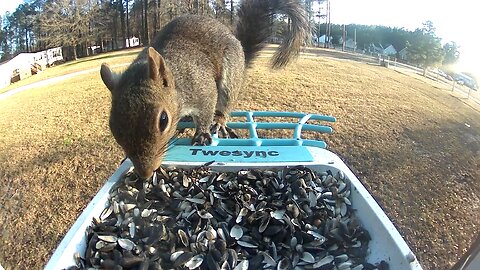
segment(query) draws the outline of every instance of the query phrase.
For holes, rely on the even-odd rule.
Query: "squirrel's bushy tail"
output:
[[[288,35],[274,56],[272,63],[273,68],[280,68],[286,65],[292,57],[297,56],[303,43],[309,35],[309,26],[305,11],[298,0],[243,0],[238,11],[239,20],[236,27],[236,36],[240,41],[243,46],[247,67],[256,56],[259,51],[264,47],[267,40],[271,33],[271,29],[274,15],[279,13],[287,15],[291,21],[291,26]]]

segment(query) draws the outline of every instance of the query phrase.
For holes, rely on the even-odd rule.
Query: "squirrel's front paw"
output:
[[[218,134],[220,138],[238,138],[238,135],[230,128],[226,125],[227,121],[226,116],[225,118],[225,113],[218,111],[216,111],[214,117],[214,124],[211,125],[210,130],[212,134]]]
[[[225,125],[225,124],[216,123],[212,125],[210,129],[211,131],[211,133],[216,134],[218,133],[220,138],[238,138],[238,135],[230,128]]]
[[[200,133],[195,135],[192,141],[192,145],[198,145],[203,146],[210,145],[212,142],[212,138],[211,134],[207,133],[203,132],[205,133]]]

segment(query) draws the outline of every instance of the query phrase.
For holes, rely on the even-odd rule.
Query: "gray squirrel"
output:
[[[284,67],[290,59],[298,54],[302,45],[309,35],[309,26],[303,6],[297,0],[242,0],[238,10],[238,20],[234,33],[226,26],[215,19],[196,15],[186,15],[176,18],[170,22],[158,33],[150,47],[146,47],[122,74],[113,73],[107,64],[102,64],[100,72],[103,82],[111,92],[112,102],[109,125],[116,142],[120,145],[132,162],[139,177],[146,179],[150,178],[161,163],[170,141],[175,135],[178,121],[185,116],[191,116],[196,126],[196,131],[192,140],[192,144],[209,145],[212,140],[210,131],[223,133],[227,136],[236,136],[226,125],[227,118],[243,86],[246,69],[264,46],[270,34],[273,18],[278,13],[286,14],[291,20],[291,27],[289,35],[273,57],[272,66],[276,68]]]

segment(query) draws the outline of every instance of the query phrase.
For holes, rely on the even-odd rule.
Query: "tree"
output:
[[[123,0],[118,0],[117,7],[118,5],[118,11],[120,15],[121,31],[122,42],[121,43],[123,48],[127,47],[126,46],[126,38],[127,40],[126,32],[125,15],[125,11],[123,3]]]
[[[93,45],[100,46],[101,50],[117,49],[126,45],[124,41],[133,36],[139,37],[144,45],[148,44],[150,40],[162,26],[166,22],[179,15],[187,13],[200,14],[218,18],[226,23],[234,21],[235,14],[233,8],[240,0],[23,0],[23,3],[18,6],[15,12],[7,14],[0,19],[0,56],[2,60],[8,60],[18,52],[43,50],[49,47],[62,46],[68,60],[88,55]]]
[[[45,6],[40,19],[41,30],[47,34],[43,37],[43,41],[49,46],[64,46],[68,47],[73,59],[77,60],[77,46],[89,39],[89,24],[92,13],[86,0],[59,0],[55,1],[49,1]]]
[[[149,44],[150,42],[149,34],[148,19],[148,0],[144,0],[144,34],[143,38],[144,40],[144,44]]]
[[[458,61],[460,54],[459,50],[459,46],[455,43],[457,42],[450,41],[452,42],[446,43],[443,47],[443,48],[445,52],[445,56],[443,61],[443,65],[450,65],[455,63]]]
[[[159,0],[155,0],[154,3],[154,13],[153,20],[154,20],[153,27],[154,34],[155,36],[160,27],[160,16],[159,12],[161,4],[161,1]]]
[[[426,21],[421,29],[416,29],[411,38],[407,42],[407,50],[410,62],[418,65],[424,69],[423,76],[425,76],[427,68],[438,65],[443,59],[445,54],[441,44],[440,38],[436,37],[435,33],[435,29],[431,21]]]
[[[0,44],[2,51],[2,56],[1,60],[7,60],[11,58],[15,52],[14,48],[17,48],[16,41],[14,32],[15,26],[15,20],[13,16],[8,12],[6,12],[5,17],[4,17],[2,22],[3,26],[2,31],[1,44]]]
[[[5,49],[6,49],[4,45],[4,41],[6,38],[6,33],[4,28],[0,27],[0,59],[4,59],[3,58],[5,54]],[[0,26],[2,25],[3,19],[1,15],[0,16]]]
[[[102,1],[92,7],[90,11],[91,14],[89,22],[91,26],[91,32],[90,36],[101,49],[101,51],[105,51],[106,42],[107,43],[111,44],[111,48],[114,49],[115,48],[115,44],[114,40],[117,32],[116,27],[114,23],[115,14],[116,12],[115,7],[115,3],[109,1]]]

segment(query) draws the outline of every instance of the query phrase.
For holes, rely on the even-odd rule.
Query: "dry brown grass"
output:
[[[133,61],[137,54],[142,49],[138,48],[131,49],[96,55],[79,59],[80,60],[65,63],[46,69],[42,72],[12,84],[7,87],[0,89],[0,93],[6,92],[13,89],[33,83],[39,81],[55,77],[89,69],[98,69],[102,62],[107,62],[112,65],[127,63]]]
[[[250,71],[245,90],[235,109],[259,110],[296,111],[329,114],[337,117],[334,134],[326,137],[331,150],[340,155],[351,167],[382,206],[426,269],[447,269],[459,258],[479,232],[480,220],[479,206],[480,182],[480,115],[478,107],[468,105],[445,90],[395,71],[363,63],[321,57],[302,59],[280,71],[271,71],[267,66],[267,59],[261,57]],[[70,79],[60,84],[19,93],[0,102],[0,233],[0,263],[7,269],[39,269],[44,265],[69,228],[106,179],[113,173],[123,155],[113,140],[108,128],[109,93],[102,84],[97,72]]]

